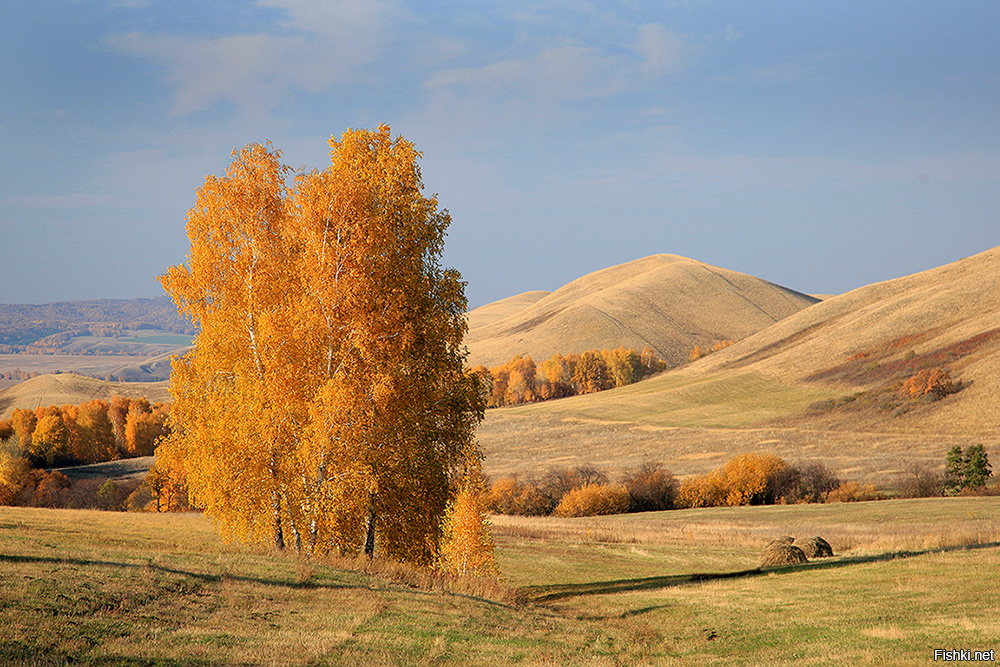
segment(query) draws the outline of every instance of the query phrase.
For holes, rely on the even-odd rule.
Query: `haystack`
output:
[[[763,549],[758,566],[761,568],[782,566],[806,562],[808,560],[804,552],[799,547],[789,544],[772,542]]]
[[[785,535],[776,538],[769,542],[765,547],[765,549],[773,546],[780,545],[792,545],[795,539],[791,536]]]
[[[831,545],[820,536],[815,537],[795,540],[794,545],[801,549],[807,558],[818,558],[831,557],[834,555]]]

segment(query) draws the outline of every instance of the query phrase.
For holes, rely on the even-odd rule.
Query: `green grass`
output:
[[[0,507],[0,664],[29,665],[418,665],[869,664],[906,665],[931,663],[933,647],[999,648],[995,593],[1000,587],[1000,498],[956,498],[841,505],[704,509],[585,519],[496,517],[495,532],[504,574],[526,602],[514,604],[498,589],[467,587],[404,568],[347,569],[345,561],[304,561],[288,555],[222,543],[202,515],[121,514]],[[762,543],[785,532],[798,536],[824,535],[835,545],[836,558],[765,573],[753,570]]]
[[[184,346],[192,345],[193,337],[189,335],[173,334],[158,334],[160,335],[136,336],[137,337],[114,339],[118,342],[131,343],[158,344]]]
[[[622,388],[571,398],[503,409],[504,413],[516,416],[556,416],[669,427],[738,428],[801,413],[811,404],[834,396],[835,392],[819,386],[787,385],[755,372],[726,373],[703,375],[674,372],[665,374]]]

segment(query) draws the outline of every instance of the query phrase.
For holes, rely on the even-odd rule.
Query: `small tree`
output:
[[[987,480],[992,474],[991,466],[983,444],[969,446],[965,453],[965,488],[975,489],[985,486]]]
[[[442,540],[439,557],[439,568],[455,576],[496,577],[500,572],[494,556],[495,547],[490,530],[490,522],[484,511],[483,492],[478,484],[466,483],[453,500],[446,512],[442,525]]]
[[[947,493],[951,495],[957,494],[965,485],[964,457],[961,447],[957,445],[947,452],[946,459],[945,488]]]
[[[945,484],[946,492],[952,495],[958,494],[965,489],[977,489],[983,487],[992,475],[991,466],[983,444],[969,446],[963,453],[962,447],[956,445],[946,454],[946,469]]]

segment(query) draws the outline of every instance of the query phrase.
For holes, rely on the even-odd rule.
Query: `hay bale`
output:
[[[789,544],[772,542],[763,549],[758,566],[761,568],[781,566],[807,562],[807,558],[804,552],[799,547]]]
[[[815,537],[795,540],[794,544],[801,549],[808,558],[818,558],[831,557],[834,555],[831,545],[821,537],[817,536]]]

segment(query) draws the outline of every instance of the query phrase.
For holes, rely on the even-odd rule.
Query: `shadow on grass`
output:
[[[167,574],[183,576],[210,583],[226,580],[260,584],[267,586],[300,589],[353,589],[365,587],[357,584],[343,583],[330,584],[317,582],[310,579],[302,581],[295,581],[244,576],[227,573],[217,575],[191,571],[159,565],[151,562],[135,563],[74,558],[0,554],[0,563],[47,564],[104,567],[159,571]]]
[[[0,663],[6,667],[64,667],[68,665],[78,665],[92,667],[222,667],[223,662],[195,659],[182,660],[167,658],[139,658],[124,656],[81,656],[71,655],[50,647],[41,647],[18,641],[0,640]]]
[[[805,563],[764,569],[756,568],[730,572],[684,574],[570,584],[557,584],[541,586],[528,586],[520,588],[519,592],[526,601],[537,603],[551,602],[581,596],[610,594],[666,588],[709,581],[745,578],[770,574],[785,574],[807,571],[831,569],[861,564],[888,561],[930,554],[1000,547],[1000,542],[986,543],[919,550],[894,551],[878,554],[809,561]],[[656,608],[634,611],[632,615]]]

